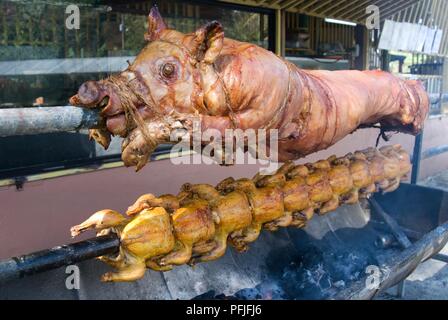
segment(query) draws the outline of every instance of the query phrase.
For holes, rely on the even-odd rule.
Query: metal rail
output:
[[[429,94],[430,102],[430,104],[439,104],[444,102],[448,102],[448,93],[439,94],[435,93],[437,94]]]
[[[426,159],[448,152],[448,144],[444,144],[446,145],[441,145],[434,147],[429,148],[422,152],[422,157],[421,155],[422,160]]]

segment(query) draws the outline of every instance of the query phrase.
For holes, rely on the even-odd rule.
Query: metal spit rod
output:
[[[99,110],[89,109],[71,106],[58,106],[56,107],[10,108],[0,109],[0,137],[20,135],[28,135],[44,133],[74,131],[84,129],[93,128],[98,125],[100,119]],[[429,94],[431,104],[436,104],[442,101],[448,101],[448,92],[442,95],[436,94]]]
[[[119,238],[114,234],[102,236],[71,244],[56,247],[0,261],[0,283],[45,271],[72,264],[103,255],[117,253],[119,246]]]
[[[60,106],[56,107],[13,108],[0,109],[0,137],[23,135],[27,135],[56,132],[60,132],[75,131],[81,129],[93,128],[98,125],[100,118],[98,110],[89,109],[71,106]]]

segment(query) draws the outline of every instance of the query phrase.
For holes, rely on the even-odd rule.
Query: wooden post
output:
[[[357,25],[355,28],[354,32],[355,42],[359,47],[359,53],[358,57],[355,58],[354,63],[354,68],[358,70],[362,70],[366,69],[367,63],[366,54],[368,41],[367,37],[368,35],[368,31],[365,26],[361,25]]]
[[[275,53],[280,56],[285,56],[285,11],[281,9],[277,9],[276,11],[276,15],[275,34]]]

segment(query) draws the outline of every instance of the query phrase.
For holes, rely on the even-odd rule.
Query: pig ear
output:
[[[148,29],[146,34],[145,32],[145,39],[148,41],[153,41],[159,39],[160,35],[163,30],[167,29],[167,27],[157,7],[158,6],[153,6],[150,11],[149,15],[148,16]]]
[[[224,34],[222,25],[217,21],[212,21],[199,28],[194,35],[194,46],[193,51],[199,61],[202,61],[208,64],[213,63],[220,53],[223,46]]]

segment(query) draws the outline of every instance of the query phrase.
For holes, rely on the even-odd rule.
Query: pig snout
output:
[[[70,103],[73,105],[79,105],[87,107],[96,107],[104,96],[105,94],[101,95],[102,91],[98,84],[94,81],[87,81],[82,84],[79,89],[77,94],[70,98]]]
[[[104,84],[93,81],[87,81],[81,85],[79,89],[77,94],[70,98],[70,104],[90,108],[97,108],[101,109],[102,114],[106,116],[113,116],[119,114],[123,112],[121,105],[121,101],[115,92],[111,88]]]

